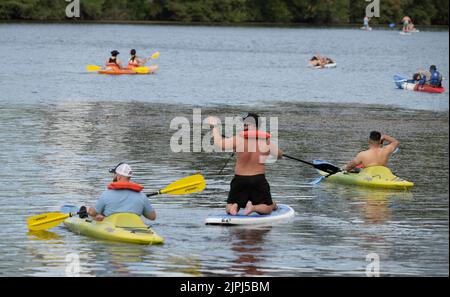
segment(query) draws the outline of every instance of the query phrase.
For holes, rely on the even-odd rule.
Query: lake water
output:
[[[436,63],[445,77],[449,77],[449,32],[422,32],[408,37],[388,30],[365,31],[346,29],[291,29],[117,25],[48,25],[0,24],[0,55],[4,60],[0,78],[0,159],[1,163],[0,178],[4,181],[0,203],[1,243],[0,276],[65,276],[67,254],[75,253],[80,256],[82,276],[333,276],[342,275],[365,276],[366,254],[375,253],[381,258],[381,275],[448,276],[449,242],[448,204],[449,100],[448,91],[440,95],[402,91],[395,88],[392,77],[396,73],[408,76],[418,69]],[[227,153],[174,153],[170,151],[171,120],[179,115],[192,118],[193,108],[202,108],[202,115],[235,116],[251,110],[268,117],[278,117],[280,145],[289,154],[308,160],[322,158],[342,166],[365,146],[368,133],[375,128],[400,139],[401,149],[389,162],[397,176],[416,182],[416,186],[409,192],[377,191],[324,183],[314,186],[307,184],[318,176],[312,168],[287,160],[282,160],[268,167],[267,175],[276,201],[292,206],[296,212],[294,220],[259,228],[223,228],[203,225],[207,216],[222,212],[232,176],[232,162],[221,176],[217,174],[228,157]],[[62,204],[93,205],[110,179],[107,170],[121,161],[128,161],[133,167],[137,180],[149,191],[159,190],[176,179],[198,172],[205,176],[208,186],[204,192],[183,197],[163,196],[151,199],[159,218],[151,227],[166,240],[164,246],[140,246],[102,242],[74,234],[60,226],[46,232],[28,233],[25,219],[31,215],[58,210]],[[125,61],[130,47],[147,56],[157,50],[161,52],[158,74],[149,76],[104,76],[85,72],[85,65],[103,63],[111,49],[118,49]],[[330,56],[339,63],[336,69],[312,70],[305,67],[308,59],[317,52]]]

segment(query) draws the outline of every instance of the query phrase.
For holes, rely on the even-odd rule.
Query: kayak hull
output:
[[[105,69],[98,71],[98,74],[111,75],[144,75],[153,74],[157,72],[158,66],[149,66],[151,67],[146,67],[148,70],[148,72],[140,73],[137,72],[132,69],[127,68],[114,70],[110,69]]]
[[[72,217],[67,219],[64,223],[68,229],[75,233],[99,239],[118,242],[147,245],[156,244],[163,244],[164,239],[158,235],[148,226],[144,224],[140,217],[134,214],[123,213],[121,214],[115,214],[105,218],[102,222],[98,222],[91,219],[82,219],[78,217]]]
[[[434,87],[429,85],[425,85],[421,86],[418,84],[414,83],[411,81],[398,75],[394,75],[394,81],[396,85],[399,89],[410,91],[424,92],[431,93],[442,93],[446,90],[442,87]]]
[[[226,214],[222,214],[209,217],[205,220],[205,224],[208,225],[236,226],[243,225],[261,225],[268,224],[284,220],[286,220],[295,216],[295,212],[290,206],[282,204],[278,204],[278,209],[274,211],[269,215],[261,215],[254,213],[248,216],[242,214],[243,210],[240,211],[239,214],[234,216]]]
[[[394,189],[399,190],[406,190],[412,188],[414,185],[414,183],[404,180],[394,175],[389,168],[381,166],[376,166],[372,167],[366,168],[359,173],[347,173],[339,172],[324,179],[328,182],[333,182],[343,184],[374,188]],[[328,174],[324,172],[320,171],[318,172],[323,176],[327,176]]]

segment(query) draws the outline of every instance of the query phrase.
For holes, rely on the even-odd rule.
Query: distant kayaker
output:
[[[327,57],[322,56],[318,53],[310,59],[308,63],[309,63],[310,66],[315,67],[324,67],[325,65],[334,63],[335,62],[331,59]]]
[[[410,17],[409,16],[405,16],[402,18],[403,28],[403,32],[408,33],[410,30],[410,26],[412,23],[412,21]]]
[[[131,168],[128,164],[120,163],[114,168],[108,171],[113,174],[113,182],[108,185],[107,189],[102,194],[94,207],[89,208],[88,214],[96,220],[101,221],[106,217],[116,213],[133,213],[140,216],[142,215],[150,220],[156,220],[156,213],[146,195],[141,191],[145,188],[138,184],[130,182],[133,173]]]
[[[399,145],[399,141],[390,136],[386,135],[381,135],[381,133],[373,130],[370,134],[368,145],[369,143],[369,149],[365,151],[361,152],[350,162],[344,167],[345,171],[349,172],[356,168],[364,168],[376,166],[382,166],[387,167],[387,164],[391,155],[396,149]],[[383,146],[384,142],[389,142],[389,144]]]
[[[423,85],[428,84],[434,87],[442,87],[442,81],[443,77],[441,73],[438,71],[436,66],[435,65],[431,65],[428,72],[425,73],[421,75],[421,78],[418,83],[423,86]]]
[[[141,59],[141,58],[137,56],[137,53],[135,49],[132,49],[130,52],[131,57],[130,58],[128,62],[128,68],[131,68],[140,67],[144,66],[147,61],[147,59]]]
[[[122,67],[122,63],[118,58],[117,56],[120,54],[117,50],[113,50],[111,53],[111,57],[107,60],[105,64],[107,68],[112,70],[121,69]]]
[[[236,215],[241,208],[245,208],[244,214],[248,215],[254,212],[261,214],[270,214],[273,210],[277,209],[277,205],[272,199],[270,190],[270,186],[265,176],[265,166],[264,162],[270,155],[278,159],[282,157],[283,153],[275,144],[270,142],[270,135],[258,129],[260,121],[259,116],[253,113],[249,113],[242,118],[244,126],[244,131],[233,137],[229,138],[223,138],[217,127],[218,123],[218,119],[214,117],[209,117],[208,122],[213,128],[214,143],[219,148],[223,150],[232,150],[236,152],[237,158],[235,169],[235,176],[231,182],[229,195],[227,201],[226,212],[231,215]]]

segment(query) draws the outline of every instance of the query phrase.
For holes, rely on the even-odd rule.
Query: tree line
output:
[[[80,0],[81,20],[123,20],[172,21],[189,23],[198,22],[225,23],[290,23],[333,24],[360,23],[365,15],[366,6],[370,3],[363,0]],[[378,24],[399,23],[404,15],[410,16],[417,25],[449,25],[449,0],[380,0],[380,18],[372,18],[372,24]],[[66,20],[65,10],[68,3],[64,0],[0,0],[0,20]]]

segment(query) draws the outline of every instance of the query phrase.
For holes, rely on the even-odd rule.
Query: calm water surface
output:
[[[80,254],[83,276],[289,276],[346,275],[365,276],[366,254],[376,253],[381,257],[381,275],[405,275],[448,276],[448,214],[449,144],[448,94],[434,95],[399,91],[392,83],[392,74],[409,73],[434,62],[448,78],[448,32],[423,32],[410,36],[402,36],[392,31],[361,32],[357,30],[225,28],[92,25],[1,25],[0,30],[0,54],[5,60],[0,76],[1,178],[4,182],[0,202],[1,243],[0,276],[65,276],[67,254]],[[175,116],[192,117],[192,108],[202,107],[203,115],[234,116],[252,109],[266,116],[279,117],[281,147],[292,155],[308,160],[320,158],[342,165],[365,147],[367,135],[374,128],[392,135],[401,141],[401,150],[391,160],[390,165],[396,174],[417,184],[410,192],[377,191],[329,184],[308,185],[317,175],[313,169],[289,160],[282,160],[270,166],[267,173],[275,200],[292,206],[298,212],[292,221],[259,228],[225,228],[203,225],[206,216],[222,212],[232,174],[232,163],[220,177],[218,172],[228,157],[227,153],[171,153],[168,143],[174,131],[168,127]],[[208,186],[204,192],[183,197],[162,196],[152,199],[159,216],[153,227],[165,240],[164,246],[140,246],[102,242],[73,234],[61,226],[47,232],[29,233],[25,223],[27,216],[57,210],[63,204],[92,205],[111,179],[106,170],[123,159],[133,166],[137,180],[149,191],[157,190],[177,179],[200,171],[205,176]],[[161,51],[160,72],[155,76],[113,77],[84,73],[85,64],[102,64],[111,48],[118,48],[124,60],[131,46],[148,54],[156,50]],[[305,60],[317,51],[332,56],[340,64],[337,69],[316,71],[305,68]]]

